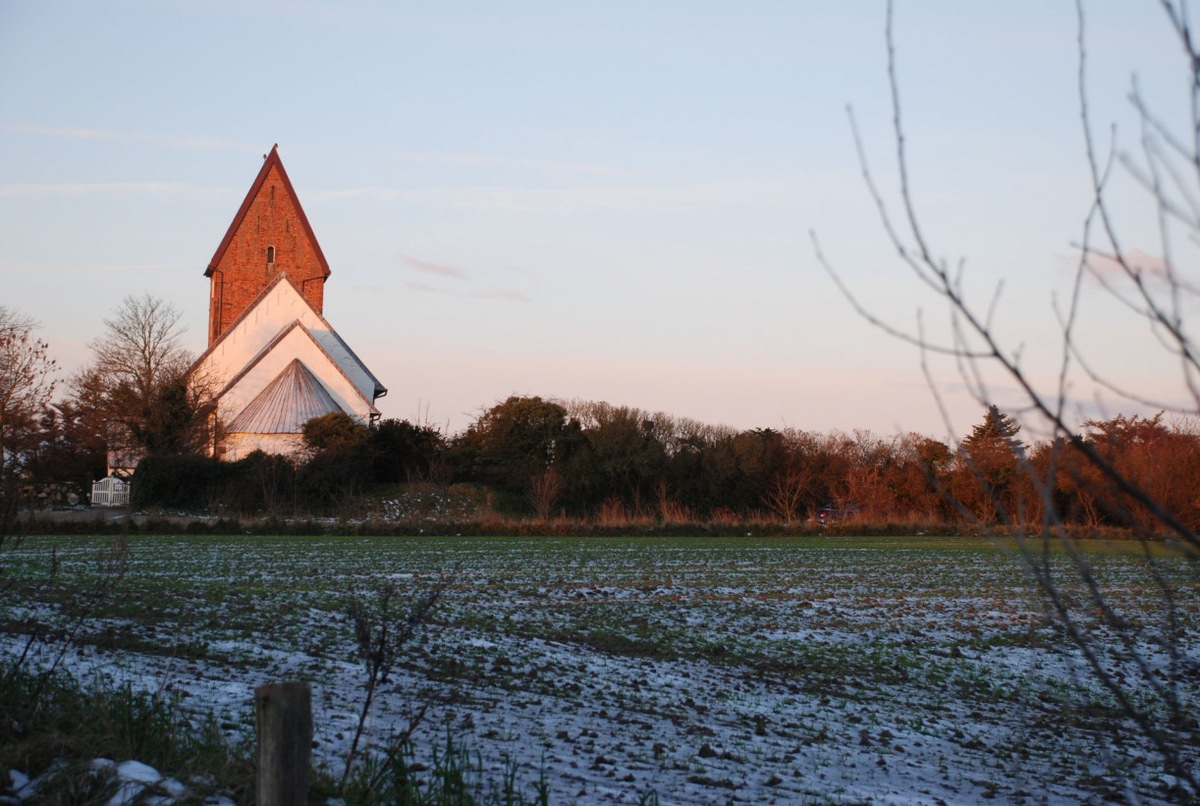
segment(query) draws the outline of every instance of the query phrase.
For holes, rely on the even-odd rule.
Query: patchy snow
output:
[[[116,775],[123,780],[144,785],[156,784],[163,779],[162,775],[152,767],[136,761],[126,761],[116,765]]]
[[[10,783],[9,790],[14,798],[18,801],[30,798],[36,794],[36,790],[33,786],[29,776],[17,770],[10,770],[8,774]]]
[[[365,677],[343,609],[349,595],[365,596],[385,579],[417,595],[449,568],[460,568],[428,628],[410,645],[376,700],[367,739],[378,746],[424,705],[429,709],[414,741],[424,764],[450,731],[498,782],[514,762],[530,786],[544,770],[554,802],[629,803],[654,790],[661,803],[971,803],[990,798],[1009,803],[1166,802],[1172,782],[1154,749],[1131,730],[1114,743],[1106,694],[1093,685],[1081,659],[1046,626],[1010,558],[996,550],[886,551],[782,541],[501,539],[150,538],[133,541],[130,583],[144,593],[138,614],[115,610],[102,624],[116,636],[154,637],[163,649],[154,655],[105,650],[98,641],[69,649],[65,662],[81,677],[171,693],[196,716],[213,714],[232,740],[253,732],[253,689],[264,683],[303,678],[313,684],[316,759],[339,773],[354,730]],[[1115,603],[1145,620],[1132,648],[1166,673],[1198,658],[1196,595],[1175,614],[1193,627],[1174,661],[1163,649],[1153,607],[1132,583]],[[57,558],[66,570],[95,552],[94,543],[62,541]],[[1137,565],[1106,561],[1099,571],[1121,580],[1136,578]],[[1129,675],[1130,656],[1116,640],[1105,662]],[[129,786],[159,782],[158,771],[130,767]],[[1195,684],[1179,688],[1192,714],[1197,708]],[[49,620],[54,613],[40,605],[22,611]],[[46,541],[31,541],[19,551],[34,552]]]
[[[132,759],[119,763],[101,757],[91,761],[90,774],[112,785],[113,793],[106,802],[109,806],[128,806],[135,803],[150,806],[159,806],[163,804],[174,804],[188,797],[188,788],[179,781],[162,775],[155,768]],[[43,780],[30,778],[20,771],[13,770],[9,772],[11,786],[6,794],[0,795],[0,803],[22,803],[28,800],[38,800],[42,795]],[[226,798],[210,798],[204,802],[210,806],[228,806],[231,802]],[[52,768],[45,777],[53,776],[58,771]]]

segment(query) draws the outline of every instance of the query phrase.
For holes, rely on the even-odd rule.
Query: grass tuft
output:
[[[250,791],[253,779],[253,765],[248,747],[228,745],[211,719],[194,723],[171,697],[134,690],[130,685],[112,687],[99,683],[88,689],[63,672],[45,673],[22,668],[5,675],[0,685],[0,769],[19,770],[40,782],[41,795],[49,802],[86,803],[111,797],[110,777],[94,768],[92,759],[137,760],[180,780],[189,781],[198,795],[219,791],[235,794]]]

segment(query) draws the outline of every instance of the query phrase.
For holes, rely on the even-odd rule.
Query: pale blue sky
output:
[[[921,306],[932,321],[943,318],[896,264],[859,173],[844,107],[854,105],[873,165],[890,194],[894,175],[882,2],[294,2],[214,0],[71,2],[0,0],[0,268],[9,290],[1,302],[36,319],[68,372],[88,360],[86,345],[124,295],[148,291],[182,309],[192,350],[203,350],[208,286],[202,273],[269,149],[276,143],[333,271],[326,288],[326,316],[391,391],[380,403],[385,416],[427,420],[456,432],[483,408],[513,393],[604,400],[737,427],[944,431],[914,353],[860,322],[816,263],[808,230],[868,303],[907,325]],[[998,326],[1021,342],[1032,374],[1048,382],[1057,348],[1050,294],[1065,287],[1089,200],[1076,94],[1075,6],[1063,0],[985,3],[898,1],[896,34],[916,199],[940,256],[966,259],[970,288],[981,300],[1004,279]],[[1132,147],[1139,135],[1124,98],[1134,72],[1171,121],[1183,110],[1186,72],[1155,3],[1088,3],[1093,115]],[[1169,367],[1144,360],[1145,327],[1111,321],[1100,294],[1092,292],[1087,332],[1109,367],[1142,390],[1175,400]],[[1159,254],[1153,226],[1127,182],[1130,247]],[[956,387],[949,367],[938,368],[959,433],[978,420],[979,407]]]

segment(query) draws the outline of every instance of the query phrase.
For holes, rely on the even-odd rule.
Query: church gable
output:
[[[233,376],[255,362],[289,328],[296,324],[302,326],[334,365],[357,389],[359,394],[369,402],[387,393],[385,389],[329,324],[298,291],[286,273],[281,272],[241,314],[195,363],[193,373],[219,386],[227,384]]]
[[[217,412],[220,422],[233,423],[295,359],[299,359],[314,376],[320,379],[323,388],[339,409],[364,422],[369,422],[378,416],[378,411],[314,337],[312,333],[299,322],[294,322],[285,328],[235,375],[225,385],[217,394]]]
[[[324,282],[330,273],[329,267],[279,156],[276,145],[266,157],[262,167],[205,272],[210,279],[210,304],[209,345],[213,344],[280,273],[285,271],[304,297],[319,314],[323,309]]]
[[[342,410],[309,369],[297,357],[228,425],[227,431],[231,433],[279,434],[300,432],[307,420]]]
[[[214,401],[211,417],[213,455],[233,460],[256,450],[300,456],[305,451],[301,432],[304,421],[339,410],[367,425],[381,416],[373,402],[388,392],[323,316],[323,288],[330,271],[275,148],[271,151],[205,273],[210,280],[209,346],[189,370],[189,381]]]

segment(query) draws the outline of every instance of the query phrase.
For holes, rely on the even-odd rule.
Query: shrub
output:
[[[150,456],[141,460],[131,480],[131,505],[136,508],[156,507],[192,511],[204,511],[212,501],[219,500],[225,491],[226,481],[231,473],[231,465],[212,458],[196,456]]]

